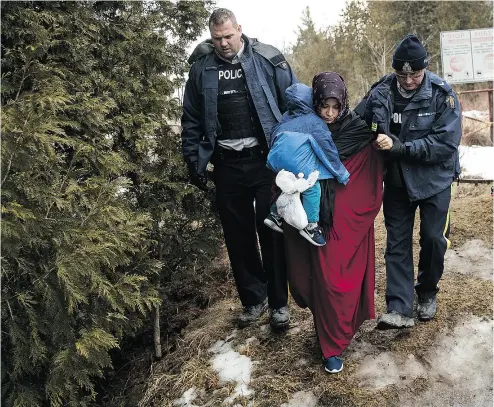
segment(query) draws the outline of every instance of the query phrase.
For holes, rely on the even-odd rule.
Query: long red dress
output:
[[[333,224],[326,246],[320,247],[312,245],[299,235],[297,230],[286,224],[284,228],[285,251],[288,277],[291,294],[298,305],[303,308],[309,307],[313,314],[320,345],[325,358],[341,355],[364,320],[374,318],[375,258],[374,220],[380,210],[382,199],[383,180],[381,155],[369,145],[342,162],[350,173],[350,182],[345,186],[340,184],[336,185]]]

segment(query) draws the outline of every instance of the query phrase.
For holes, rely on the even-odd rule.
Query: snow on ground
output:
[[[460,145],[459,149],[460,153],[460,163],[462,170],[461,178],[477,178],[489,180],[494,180],[494,165],[491,164],[494,160],[494,147],[476,146],[466,146]],[[488,121],[489,111],[470,110],[462,112],[463,116],[472,118],[484,121]]]
[[[493,274],[493,253],[492,249],[486,247],[484,243],[480,240],[470,240],[460,247],[456,249],[447,249],[445,256],[445,272],[447,273],[453,270],[458,273],[470,275],[474,277],[486,280],[492,280]]]
[[[212,370],[218,372],[219,384],[236,383],[235,389],[231,395],[224,400],[224,404],[231,405],[237,397],[253,397],[254,391],[249,388],[253,363],[249,357],[242,355],[233,349],[231,341],[237,335],[237,330],[235,330],[223,340],[217,341],[208,351],[213,354],[211,361]],[[201,407],[191,403],[200,395],[194,386],[183,393],[182,397],[173,401],[173,406],[178,407]],[[250,337],[244,343],[237,348],[242,351],[259,341],[254,337]],[[236,404],[231,407],[242,407],[240,404]]]
[[[318,398],[310,391],[300,391],[293,394],[292,399],[287,403],[283,403],[280,407],[317,407]]]
[[[489,112],[487,111],[472,110],[470,111],[466,111],[462,112],[463,117],[464,116],[486,121],[488,120]]]
[[[355,373],[362,386],[368,389],[378,391],[389,386],[394,386],[400,395],[400,405],[409,407],[416,406],[468,406],[477,407],[492,405],[493,397],[493,373],[492,368],[493,358],[492,354],[493,328],[492,322],[471,316],[460,325],[443,333],[423,358],[416,358],[413,354],[405,355],[395,352],[389,352],[379,353],[372,344],[361,343],[356,350],[357,354],[367,354],[359,365]],[[429,390],[417,394],[401,393],[398,389],[411,383],[412,380],[420,377],[426,379],[429,384]]]
[[[436,345],[426,354],[426,360],[430,362],[428,381],[431,380],[435,383],[424,393],[412,396],[402,402],[402,407],[423,406],[468,406],[477,407],[493,405],[493,357],[492,353],[493,331],[492,321],[484,321],[477,317],[472,317],[461,325],[457,326],[452,333],[445,333]]]
[[[384,352],[376,355],[367,355],[363,360],[356,373],[357,376],[360,380],[360,385],[366,387],[374,389],[381,389],[391,385],[409,385],[414,378],[426,376],[426,371],[423,365],[415,358],[413,354],[403,355],[396,352]]]
[[[461,178],[494,180],[494,147],[476,146],[467,146],[459,145],[460,164],[462,171]]]
[[[196,389],[197,388],[193,387],[186,391],[185,391],[181,398],[177,399],[173,401],[173,406],[180,407],[199,407],[193,404],[192,405],[193,400],[197,398],[198,394]]]
[[[224,400],[224,404],[232,404],[237,397],[251,397],[255,392],[249,388],[253,363],[250,358],[235,351],[230,343],[222,340],[215,343],[209,350],[213,355],[211,362],[212,367],[218,374],[220,384],[232,382],[236,383],[233,394]],[[254,338],[249,338],[246,347],[256,339]],[[228,338],[232,337],[231,334]]]

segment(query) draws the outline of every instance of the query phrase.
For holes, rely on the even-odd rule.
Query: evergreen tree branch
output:
[[[22,295],[31,294],[35,294],[31,291],[23,291],[12,296],[5,300],[1,300],[1,303],[7,303],[10,309],[9,301],[10,301]],[[38,282],[47,278],[52,272],[56,270],[55,266],[48,271],[48,272],[32,281],[31,284],[33,286]]]
[[[12,321],[13,319],[14,321],[14,317],[9,301],[7,301],[7,304]]]
[[[14,155],[14,153],[13,152],[10,156],[9,161],[8,159],[8,164],[5,175],[4,176],[1,181],[0,185],[0,189],[4,182],[5,182],[10,171]]]
[[[23,70],[23,73],[21,81],[15,97],[14,102],[17,102],[19,96],[21,92],[25,81],[30,75],[26,75],[27,70],[30,66],[32,62],[32,60],[31,60],[24,66]]]
[[[99,206],[100,200],[104,190],[100,189],[95,203],[91,208],[86,216],[82,221],[80,225],[81,225],[81,227],[85,225],[87,221],[95,212],[95,211]]]
[[[76,157],[77,153],[74,153],[71,159],[69,166],[65,175],[61,183],[57,196],[60,196],[61,193],[72,169],[75,157]],[[44,218],[49,220],[48,216],[55,202],[55,200],[53,200],[47,210]]]

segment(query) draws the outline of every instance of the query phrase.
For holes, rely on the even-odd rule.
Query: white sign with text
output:
[[[494,60],[493,37],[494,31],[492,27],[487,29],[482,29],[455,31],[441,32],[441,56],[443,72],[443,77],[449,83],[461,83],[489,81],[494,79]]]

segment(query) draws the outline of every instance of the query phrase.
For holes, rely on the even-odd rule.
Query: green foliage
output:
[[[373,83],[383,75],[391,71],[392,54],[397,44],[406,34],[415,33],[422,39],[431,58],[429,69],[441,75],[440,46],[440,35],[442,31],[460,30],[493,27],[493,3],[485,1],[453,2],[449,1],[388,1],[380,0],[365,2],[361,0],[350,0],[346,4],[338,23],[320,32],[316,32],[308,11],[304,12],[297,42],[291,51],[289,59],[297,76],[305,83],[310,84],[309,78],[322,71],[335,71],[340,73],[347,83],[352,105],[356,104],[363,96]]]
[[[302,25],[299,29],[297,41],[291,51],[291,55],[296,55],[296,58],[289,58],[292,68],[297,74],[297,79],[301,82],[311,86],[314,75],[319,72],[318,67],[327,65],[328,61],[328,54],[330,50],[329,45],[326,41],[326,36],[324,32],[316,31],[308,6],[304,11],[302,17]],[[318,52],[314,53],[317,48]]]
[[[187,184],[178,135],[173,125],[179,117],[180,104],[174,93],[187,69],[185,47],[199,35],[205,23],[208,3],[195,1],[127,2],[2,2],[2,175],[2,400],[10,406],[65,405],[82,406],[91,404],[95,397],[94,381],[112,367],[108,350],[118,348],[122,339],[141,328],[150,310],[162,300],[170,280],[180,278],[181,271],[204,266],[218,248],[218,227],[203,194]]]

